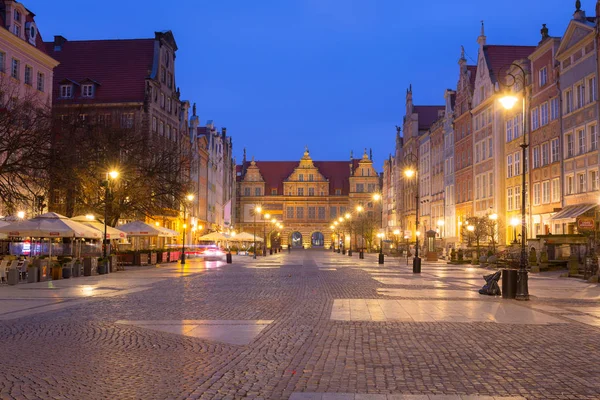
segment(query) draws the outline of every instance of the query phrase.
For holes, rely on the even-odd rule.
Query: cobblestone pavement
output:
[[[325,251],[300,250],[261,258],[236,257],[232,265],[189,260],[185,271],[172,266],[48,283],[0,287],[0,399],[235,399],[239,398],[292,399],[465,399],[514,398],[539,399],[600,399],[600,314],[598,286],[547,275],[531,278],[532,301],[525,303],[482,296],[462,296],[480,288],[485,270],[424,263],[422,276],[413,276],[404,261],[387,259],[385,266],[378,266],[376,258],[368,254],[365,260]],[[336,299],[388,299],[400,303],[409,316],[420,311],[452,301],[452,310],[460,311],[461,319],[452,320],[435,311],[430,319],[419,318],[347,320],[331,319]],[[513,322],[498,315],[497,321],[483,322],[479,317],[469,320],[469,310],[483,302],[512,305],[508,307],[484,307],[497,313],[516,307],[552,317],[543,323]],[[184,335],[185,324],[209,330],[212,322],[221,329],[229,324],[234,335],[238,326],[260,325],[247,344],[230,344],[226,328],[220,340]],[[171,332],[144,328],[144,324],[165,324],[169,321],[180,321]]]

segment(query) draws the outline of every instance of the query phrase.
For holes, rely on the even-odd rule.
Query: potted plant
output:
[[[65,279],[69,279],[73,275],[72,270],[73,262],[72,264],[72,260],[70,257],[66,257],[61,260],[62,262],[62,278]]]
[[[62,268],[61,264],[57,262],[53,262],[52,265],[52,279],[54,280],[58,280],[62,279]]]
[[[98,258],[98,274],[107,274],[108,272],[108,265],[109,261],[108,258],[104,258],[100,257],[102,258]]]

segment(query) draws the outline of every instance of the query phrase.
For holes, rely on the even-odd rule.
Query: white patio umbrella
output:
[[[87,238],[98,239],[102,237],[102,234],[93,228],[71,220],[65,216],[55,213],[49,212],[28,220],[14,222],[8,225],[0,227],[0,233],[4,233],[11,237],[53,238],[65,237],[72,238]],[[49,252],[49,256],[52,257],[52,246],[50,241]]]
[[[118,230],[125,232],[129,236],[167,236],[166,232],[165,232],[159,227],[153,226],[142,221],[134,221],[129,223],[118,226]]]
[[[94,229],[99,231],[102,237],[104,233],[104,225],[101,221],[87,219],[89,218],[84,215],[82,215],[71,218],[71,220],[81,223]],[[124,239],[127,237],[127,233],[113,227],[107,226],[107,239]]]
[[[162,236],[170,237],[174,237],[179,235],[179,233],[177,231],[173,230],[163,227],[158,226],[157,228],[161,231],[163,232],[163,234]]]
[[[224,234],[217,232],[213,232],[208,234],[204,235],[197,240],[202,241],[224,241],[231,240],[230,237]]]
[[[248,242],[254,241],[254,235],[246,232],[242,232],[235,235],[235,236],[231,238],[231,241]],[[261,242],[265,241],[261,237],[257,235],[256,238],[256,242]]]

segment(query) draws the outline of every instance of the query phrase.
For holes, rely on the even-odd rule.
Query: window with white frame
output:
[[[512,188],[508,188],[507,191],[507,211],[512,211],[513,209],[513,190]]]
[[[488,138],[488,158],[492,158],[493,156],[493,143],[492,138]]]
[[[598,146],[598,144],[597,125],[590,125],[588,128],[590,140],[590,150],[592,151],[597,150]]]
[[[519,176],[521,173],[521,162],[520,157],[521,159],[521,153],[519,152],[515,152],[514,155],[513,160],[514,158],[514,174],[515,176]]]
[[[573,134],[568,134],[565,136],[566,144],[566,158],[569,158],[574,156],[574,145]]]
[[[297,189],[297,195],[300,196],[304,196],[304,188],[300,187],[298,188]]]
[[[44,73],[40,72],[38,72],[37,75],[37,90],[41,92],[44,92],[45,90],[45,77]]]
[[[303,219],[304,217],[304,207],[296,207],[296,215],[297,219]]]
[[[542,204],[549,204],[550,202],[550,181],[546,181],[542,182]]]
[[[33,69],[31,66],[27,65],[25,65],[24,82],[27,85],[32,86],[33,80]]]
[[[533,186],[533,205],[535,206],[540,205],[541,196],[540,189],[540,185],[539,183],[535,183]]]
[[[510,119],[506,121],[506,142],[509,142],[513,140],[513,121],[514,120]]]
[[[488,175],[489,193],[489,197],[493,197],[494,193],[494,187],[493,174],[491,171]]]
[[[308,187],[308,195],[310,196],[314,196],[315,194],[315,192],[314,187],[310,187],[309,189]]]
[[[315,218],[316,220],[316,209],[313,205],[313,207],[308,207],[308,219],[314,220]]]
[[[481,182],[482,188],[482,198],[486,198],[488,197],[487,194],[487,175],[485,174],[483,174]]]
[[[546,85],[547,83],[547,69],[548,68],[544,67],[540,69],[539,74],[539,86],[542,87]]]
[[[520,113],[514,118],[513,127],[513,138],[517,138],[521,135],[523,122],[522,119],[522,114]]]
[[[164,121],[161,120],[159,123],[159,135],[164,135],[165,125]]]
[[[551,144],[551,161],[552,163],[560,161],[559,160],[560,145],[558,137],[554,139],[552,139]]]
[[[578,146],[578,150],[579,150],[578,154],[582,154],[586,152],[586,137],[584,128],[577,131]]]
[[[556,178],[551,181],[552,186],[552,202],[559,202],[561,198],[560,182],[560,178]]]
[[[546,142],[541,145],[541,165],[544,166],[549,164],[549,144],[550,143]]]
[[[286,209],[286,218],[289,219],[293,219],[294,217],[294,207],[292,207],[288,206]]]
[[[597,90],[596,85],[596,78],[595,76],[591,78],[588,78],[587,82],[588,92],[588,103],[590,103],[596,101],[597,97],[596,90]]]
[[[20,61],[14,58],[12,58],[11,67],[11,76],[16,79],[19,79],[20,63]]]
[[[153,132],[157,132],[158,126],[157,119],[158,118],[154,117],[152,119],[152,130]]]
[[[544,103],[540,106],[540,125],[543,126],[548,124],[548,102]]]
[[[573,91],[570,89],[564,91],[564,106],[565,114],[571,113],[573,110]]]
[[[94,88],[93,84],[85,84],[81,86],[81,91],[82,97],[87,98],[92,98],[94,95]]]
[[[475,184],[476,188],[475,198],[478,199],[481,197],[481,177],[477,175]]]
[[[0,72],[6,72],[6,53],[4,52],[0,52]]]
[[[540,150],[539,146],[537,146],[533,148],[533,168],[539,168],[540,166]]]
[[[487,157],[486,145],[486,141],[484,139],[481,144],[481,160],[484,161]]]
[[[565,191],[566,195],[570,195],[573,194],[573,176],[570,175],[565,177]]]
[[[160,95],[160,107],[164,109],[165,107],[165,94],[161,92]]]
[[[558,97],[554,97],[556,98],[551,99],[550,104],[551,102],[551,111],[550,109],[551,115],[551,120],[557,120],[560,114],[560,103]]]
[[[124,128],[132,128],[134,123],[134,114],[132,113],[123,113],[121,117],[121,127]]]
[[[591,191],[595,191],[598,190],[599,185],[598,178],[598,171],[596,170],[591,170],[589,174],[590,189]]]
[[[539,125],[538,113],[538,109],[536,106],[531,112],[531,120],[532,130],[538,129]]]
[[[577,176],[577,193],[582,193],[586,192],[585,179],[585,174],[583,173],[578,173]]]
[[[475,161],[477,164],[480,160],[480,146],[481,145],[477,144],[475,146]]]
[[[255,191],[254,195],[257,196],[261,196],[261,189],[260,187],[256,187],[255,190]]]
[[[583,84],[578,84],[576,85],[575,86],[575,96],[576,94],[575,103],[575,109],[582,108],[585,104],[585,90],[583,86]]]
[[[73,95],[73,85],[69,84],[65,84],[67,85],[60,85],[60,97],[63,98],[71,98]]]
[[[508,155],[507,158],[507,178],[511,178],[513,175],[513,157],[512,155]]]

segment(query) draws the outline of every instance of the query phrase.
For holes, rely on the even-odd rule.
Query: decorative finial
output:
[[[540,32],[541,32],[542,40],[543,40],[549,37],[549,31],[547,27],[546,28],[546,24],[542,24],[543,27],[542,28]]]
[[[401,127],[397,125],[395,125],[397,135],[400,135],[401,129]]]
[[[576,0],[575,4],[576,8],[576,12],[579,11],[581,11],[581,2],[580,0]]]
[[[485,36],[484,29],[484,20],[481,20],[481,31],[480,36]]]
[[[353,150],[351,150],[350,153],[350,160],[354,159],[353,158]]]
[[[247,162],[246,161],[246,147],[244,147],[243,150],[243,163]]]
[[[465,50],[463,45],[461,45],[461,60],[464,60],[465,58]]]
[[[194,103],[193,106],[193,116],[196,116],[196,103]]]
[[[307,145],[305,145],[305,152],[308,153],[309,153],[309,150]]]
[[[369,159],[372,160],[373,159],[372,156],[372,150],[370,147],[369,152]]]

